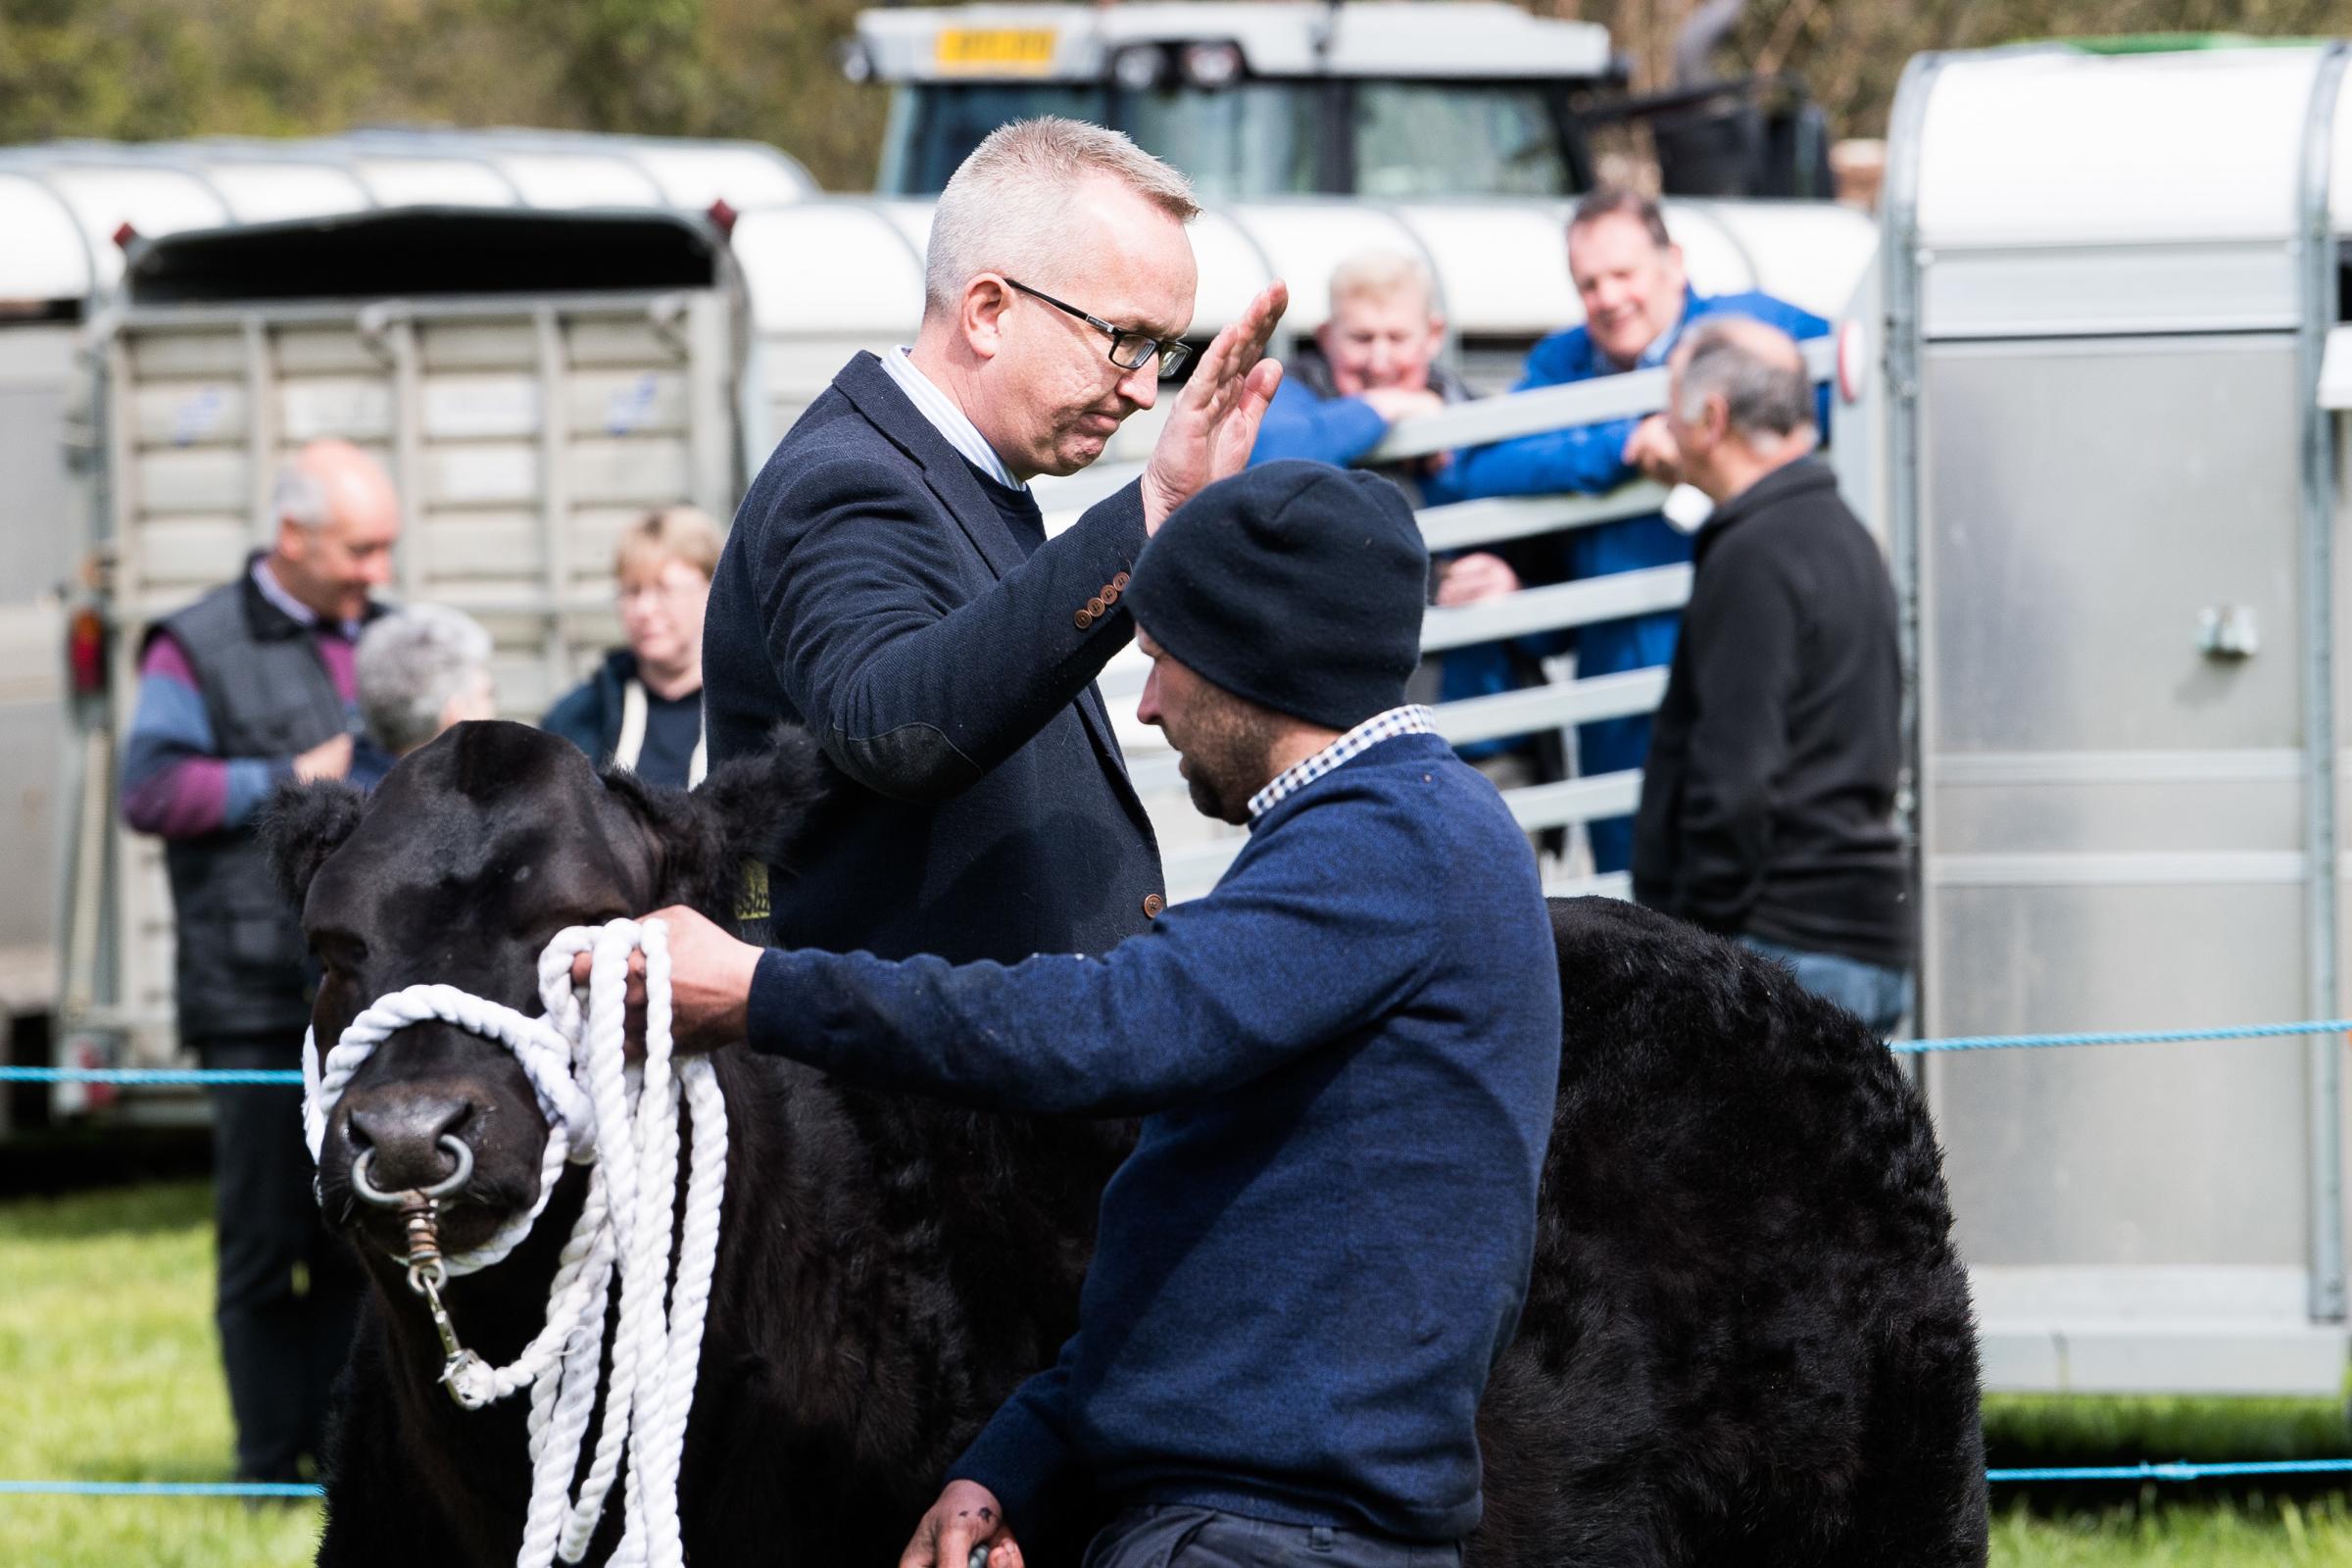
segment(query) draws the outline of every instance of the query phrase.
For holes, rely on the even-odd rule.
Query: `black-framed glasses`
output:
[[[1076,318],[1110,339],[1108,358],[1115,367],[1129,370],[1141,368],[1156,355],[1159,360],[1159,375],[1172,378],[1189,362],[1192,347],[1177,339],[1160,340],[1130,328],[1123,328],[1007,276],[1004,279],[1007,285]]]

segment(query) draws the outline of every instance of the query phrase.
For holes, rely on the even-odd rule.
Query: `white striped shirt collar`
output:
[[[1323,749],[1286,769],[1250,798],[1247,808],[1252,822],[1292,794],[1385,740],[1410,734],[1436,733],[1433,710],[1422,705],[1405,705],[1379,713],[1359,723]]]
[[[963,458],[999,483],[1010,489],[1026,491],[1027,485],[1013,478],[1004,463],[963,411],[952,399],[911,363],[909,349],[902,345],[879,356],[882,367],[917,410]]]

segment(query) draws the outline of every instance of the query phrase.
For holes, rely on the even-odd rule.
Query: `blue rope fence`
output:
[[[44,1481],[0,1481],[0,1495],[40,1495],[123,1496],[174,1498],[316,1498],[324,1495],[321,1486],[305,1483],[169,1483]]]
[[[1901,1054],[2240,1041],[2352,1032],[2352,1018],[2194,1030],[2134,1031],[1963,1037],[1889,1042],[1888,1050]],[[2236,1477],[2352,1473],[2352,1458],[2211,1463],[2172,1462],[2110,1466],[1997,1468],[1986,1472],[1990,1484],[2115,1481],[2185,1482]],[[0,1495],[141,1496],[146,1497],[314,1498],[323,1494],[318,1485],[282,1483],[160,1483],[0,1480]],[[15,1082],[163,1086],[301,1085],[301,1072],[261,1070],[29,1067],[0,1065],[0,1083]]]
[[[2329,1019],[2207,1029],[1977,1036],[1888,1042],[1888,1049],[1899,1055],[1988,1051],[2241,1041],[2352,1032],[2352,1019]],[[171,1068],[89,1068],[0,1065],[0,1083],[56,1083],[129,1086],[190,1086],[301,1085],[299,1071]]]
[[[63,1083],[160,1086],[211,1085],[216,1086],[282,1085],[300,1086],[303,1080],[299,1070],[136,1068],[132,1069],[0,1066],[0,1083]]]
[[[1899,1054],[1958,1053],[2009,1049],[2034,1049],[2238,1041],[2352,1032],[2352,1020],[2332,1019],[2210,1029],[1960,1037],[1889,1042],[1889,1050]]]
[[[2352,1472],[2352,1458],[2211,1463],[2172,1462],[2110,1466],[2010,1468],[1989,1469],[1985,1476],[1990,1484],[2117,1481],[2189,1482],[2198,1480],[2275,1475],[2302,1475]],[[172,1498],[317,1498],[324,1495],[322,1487],[305,1483],[156,1483],[58,1481],[0,1481],[0,1495],[31,1495]]]

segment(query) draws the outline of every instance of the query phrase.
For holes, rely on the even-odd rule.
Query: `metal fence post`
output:
[[[2319,381],[2328,336],[2336,321],[2338,301],[2330,195],[2330,169],[2335,114],[2345,63],[2344,44],[2330,44],[2317,70],[2304,127],[2297,233],[2304,287],[2299,360],[2304,426],[2302,468],[2305,688],[2308,985],[2314,1016],[2334,1016],[2337,1000],[2337,856],[2332,528],[2336,493],[2331,413],[2320,407]],[[2336,1037],[2322,1035],[2308,1044],[2310,1315],[2317,1322],[2342,1321],[2346,1314],[2341,1181],[2340,1050]]]
[[[1898,650],[1903,678],[1899,743],[1907,778],[1907,808],[1903,812],[1916,912],[1914,1031],[1930,1034],[1934,943],[1933,904],[1926,877],[1925,681],[1922,666],[1923,583],[1921,411],[1922,338],[1920,272],[1928,261],[1918,250],[1919,134],[1942,57],[1928,53],[1911,61],[1899,83],[1888,133],[1893,156],[1887,169],[1881,243],[1884,383],[1885,387],[1887,535],[1898,605]],[[1932,1091],[1937,1068],[1930,1062],[1922,1088]]]

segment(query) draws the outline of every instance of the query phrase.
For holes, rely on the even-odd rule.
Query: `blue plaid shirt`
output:
[[[1251,797],[1246,806],[1252,822],[1292,794],[1385,740],[1408,734],[1436,733],[1433,710],[1422,705],[1406,705],[1389,710],[1366,719],[1318,752],[1288,768]]]

